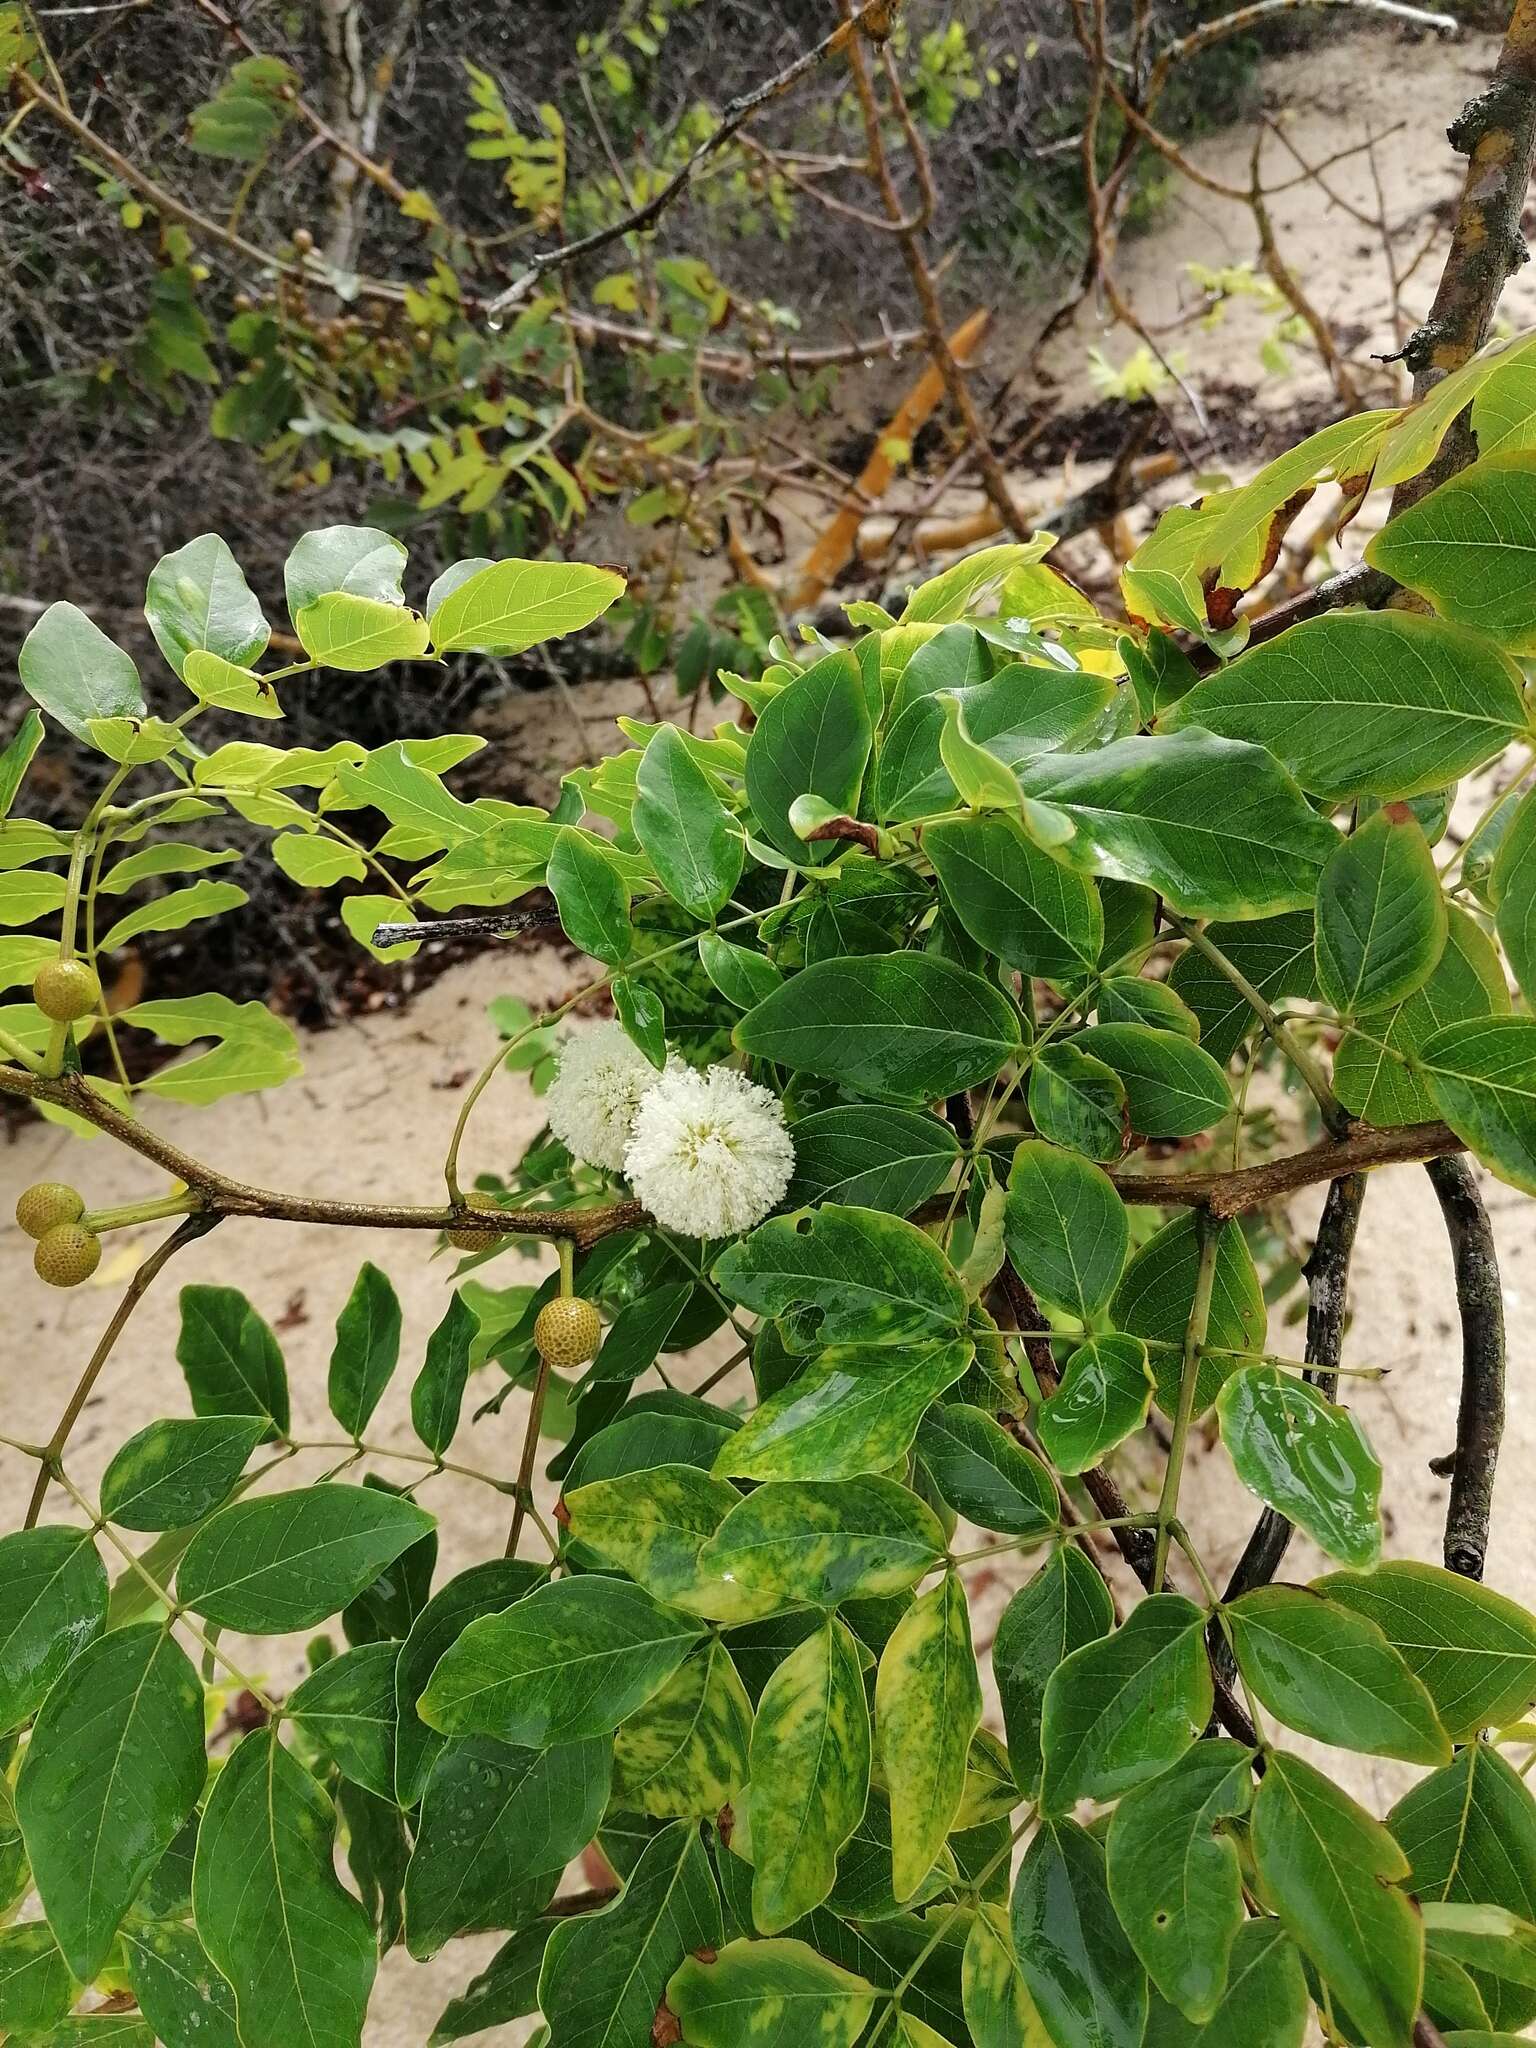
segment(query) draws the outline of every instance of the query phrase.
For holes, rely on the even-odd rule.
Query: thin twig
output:
[[[1502,1290],[1492,1227],[1471,1166],[1463,1157],[1431,1159],[1426,1169],[1437,1198],[1451,1243],[1463,1340],[1461,1388],[1442,1555],[1449,1571],[1480,1580],[1486,1558],[1495,1477],[1505,1418],[1506,1347]]]

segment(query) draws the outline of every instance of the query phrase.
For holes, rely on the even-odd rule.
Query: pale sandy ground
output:
[[[433,1200],[459,1092],[492,1048],[483,1008],[492,995],[512,991],[537,1008],[574,988],[578,965],[547,950],[492,953],[448,975],[404,1012],[362,1019],[306,1043],[306,1076],[274,1098],[237,1097],[207,1110],[157,1109],[157,1126],[209,1162],[266,1184],[374,1198]],[[380,1443],[411,1446],[406,1395],[427,1334],[444,1308],[451,1266],[416,1237],[242,1221],[190,1249],[140,1309],[70,1447],[71,1475],[91,1491],[112,1451],[137,1427],[186,1405],[175,1357],[177,1286],[193,1280],[236,1282],[283,1331],[298,1436],[330,1436],[324,1388],[334,1316],[363,1257],[387,1267],[406,1307],[404,1365],[370,1433]],[[1426,1467],[1452,1440],[1460,1360],[1449,1254],[1425,1174],[1408,1166],[1374,1176],[1356,1258],[1348,1362],[1392,1367],[1385,1383],[1356,1382],[1352,1396],[1388,1470],[1389,1554],[1437,1558],[1446,1487]],[[1438,135],[1491,63],[1488,39],[1468,36],[1452,46],[1402,43],[1389,32],[1333,43],[1272,73],[1273,97],[1295,110],[1288,132],[1313,159],[1373,131],[1390,220],[1401,225],[1453,189],[1457,171]],[[0,1385],[6,1435],[44,1438],[113,1302],[130,1246],[86,1289],[54,1295],[34,1281],[20,1232],[0,1224],[0,1298],[6,1305]],[[1503,1266],[1510,1331],[1509,1421],[1488,1572],[1494,1585],[1536,1604],[1536,1552],[1520,1532],[1536,1461],[1535,1334],[1527,1305],[1536,1290],[1536,1207],[1495,1184],[1488,1189]],[[1382,264],[1371,238],[1305,187],[1274,202],[1281,243],[1327,313],[1388,332]],[[1149,321],[1174,321],[1190,298],[1177,265],[1236,261],[1253,254],[1251,223],[1221,201],[1201,193],[1171,207],[1156,236],[1126,245],[1119,272]],[[29,1181],[62,1173],[79,1182],[93,1207],[159,1189],[154,1171],[99,1139],[86,1147],[52,1126],[37,1125],[0,1153],[0,1216]],[[395,1954],[385,1963],[368,2030],[369,2048],[420,2048],[439,2009],[496,1945],[486,1937],[420,1967]],[[506,1502],[471,1482],[438,1477],[422,1497],[441,1516],[442,1577],[502,1546]],[[1218,1455],[1195,1464],[1186,1494],[1190,1521],[1218,1572],[1232,1563],[1254,1512]],[[542,1118],[521,1080],[506,1078],[486,1095],[464,1157],[470,1170],[511,1164]],[[557,773],[580,752],[556,697],[542,696],[498,733],[509,771]],[[1193,324],[1163,339],[1188,353],[1190,380],[1253,375],[1263,325],[1241,304],[1214,335]],[[459,1459],[503,1474],[514,1466],[524,1410],[517,1397],[455,1445]],[[1398,1766],[1333,1755],[1337,1772],[1380,1812],[1407,1776]],[[299,1674],[301,1646],[266,1643],[234,1650],[243,1665],[283,1689]],[[624,684],[583,689],[580,708],[597,745],[614,711],[640,709],[638,692]],[[33,1474],[19,1457],[0,1452],[0,1527],[16,1526]],[[976,1584],[976,1627],[983,1644],[1025,1566]],[[1218,136],[1196,153],[1225,176],[1245,176],[1246,146]],[[1364,158],[1333,167],[1329,182],[1360,204],[1374,204]],[[1089,308],[1058,363],[1079,375],[1083,347],[1103,337]],[[1527,272],[1506,300],[1517,324],[1534,317],[1536,282]],[[1404,291],[1410,312],[1422,313],[1436,268],[1431,258]],[[1306,374],[1266,387],[1277,408],[1316,385]],[[1314,1224],[1321,1190],[1297,1200],[1292,1222],[1304,1240]],[[521,1278],[533,1268],[510,1256],[485,1277]],[[1287,1570],[1299,1579],[1316,1566],[1298,1543]],[[526,2034],[512,2027],[485,2038],[510,2048]],[[1275,1348],[1297,1349],[1300,1334],[1275,1328]],[[1133,344],[1110,335],[1108,352],[1119,361]],[[1212,441],[1219,457],[1222,415],[1212,410]]]

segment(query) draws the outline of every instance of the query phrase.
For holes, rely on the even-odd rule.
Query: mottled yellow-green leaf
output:
[[[977,1911],[967,1936],[962,1965],[962,1996],[965,2017],[974,2041],[990,2048],[1054,2048],[1026,1988],[1013,1951],[1006,1908],[983,1905]]]
[[[853,2048],[869,2020],[877,1995],[873,1984],[831,1962],[800,1940],[733,1940],[711,1960],[689,1955],[667,1984],[666,2007],[683,2025],[682,2039],[693,2048],[775,2048],[792,2040],[812,2048]]]
[[[964,1791],[968,1750],[981,1717],[982,1703],[964,1587],[952,1573],[932,1591],[916,1601],[899,1622],[882,1655],[876,1685],[876,1725],[892,1811],[893,1881],[896,1898],[906,1900],[917,1890],[938,1857],[957,1816]]]
[[[741,1499],[735,1488],[688,1465],[663,1465],[576,1488],[565,1500],[569,1534],[638,1582],[659,1599],[669,1601],[699,1584],[698,1556],[702,1547]]]
[[[614,1799],[619,1806],[661,1818],[712,1817],[735,1799],[748,1776],[748,1747],[752,1722],[751,1701],[723,1644],[715,1639],[688,1658],[659,1692],[617,1730],[614,1752]]]

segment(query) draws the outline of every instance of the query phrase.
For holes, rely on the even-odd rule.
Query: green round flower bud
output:
[[[534,1328],[534,1339],[537,1350],[552,1368],[567,1369],[588,1362],[596,1356],[602,1336],[602,1324],[597,1308],[589,1301],[579,1296],[563,1296],[546,1303],[537,1316]]]
[[[93,969],[80,960],[52,960],[38,969],[33,982],[33,999],[37,1006],[51,1021],[70,1024],[88,1015],[98,1006],[102,994],[99,979]]]

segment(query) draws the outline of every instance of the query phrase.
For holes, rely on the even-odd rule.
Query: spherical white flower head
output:
[[[634,1192],[662,1226],[691,1237],[717,1239],[753,1227],[782,1199],[793,1171],[794,1153],[779,1099],[735,1070],[718,1064],[702,1074],[680,1064],[670,1067],[641,1101],[624,1167]]]
[[[610,1171],[618,1171],[623,1165],[640,1101],[661,1077],[618,1022],[609,1021],[570,1036],[561,1047],[557,1074],[544,1099],[548,1122],[553,1133],[579,1161]]]

